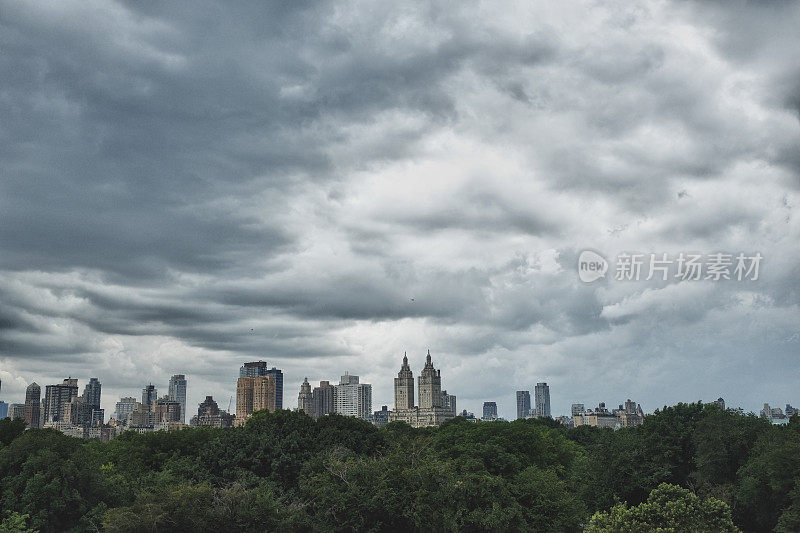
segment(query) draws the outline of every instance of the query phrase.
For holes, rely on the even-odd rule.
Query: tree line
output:
[[[256,412],[242,428],[193,428],[174,432],[126,433],[107,443],[79,440],[50,429],[25,429],[22,420],[0,420],[0,531],[78,532],[189,531],[632,531],[800,531],[800,419],[794,416],[788,425],[774,426],[757,416],[695,403],[665,407],[648,416],[641,426],[613,430],[588,427],[567,428],[549,419],[529,419],[510,422],[473,423],[458,417],[438,428],[415,429],[397,421],[380,428],[361,420],[334,415],[313,419],[298,411]]]

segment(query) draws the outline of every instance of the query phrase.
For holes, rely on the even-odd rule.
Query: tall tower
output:
[[[265,409],[271,412],[275,411],[277,407],[276,386],[276,379],[271,375],[264,375],[253,378],[253,411],[263,410]]]
[[[101,384],[97,378],[90,378],[89,382],[85,386],[83,394],[83,398],[86,404],[90,405],[94,409],[100,409]]]
[[[142,404],[148,409],[155,405],[156,401],[158,400],[158,396],[157,389],[151,383],[142,390]]]
[[[408,363],[407,355],[404,354],[402,365],[397,378],[394,379],[395,410],[406,410],[413,409],[414,405],[414,383],[413,374]]]
[[[551,417],[550,398],[549,387],[546,382],[536,383],[535,392],[535,401],[536,417]]]
[[[69,378],[64,380],[62,384],[46,386],[45,392],[44,411],[44,422],[57,422],[62,421],[62,414],[64,406],[78,396],[78,390],[77,379]]]
[[[307,378],[307,376],[301,385],[298,397],[298,411],[302,411],[310,416],[314,416],[314,406],[312,390]]]
[[[316,418],[335,412],[334,393],[335,387],[328,381],[320,381],[320,385],[314,388],[312,393],[313,409],[313,416]]]
[[[529,391],[516,391],[517,405],[517,419],[523,419],[527,417],[531,409],[531,400]]]
[[[275,367],[267,368],[267,363],[263,361],[258,361],[254,362],[245,362],[240,368],[240,377],[258,377],[268,375],[273,376],[275,382],[276,398],[276,406],[279,410],[283,408],[283,375],[281,370]]]
[[[440,371],[435,370],[432,363],[429,349],[426,358],[426,363],[418,379],[418,404],[420,409],[424,409],[436,407],[442,407],[441,388],[441,380]]]
[[[25,419],[29,428],[38,428],[40,423],[40,412],[41,390],[40,386],[37,383],[33,382],[26,388],[26,392],[24,414]]]
[[[180,403],[181,407],[181,413],[180,422],[185,423],[186,415],[186,393],[187,383],[185,375],[173,375],[170,379],[168,393],[170,400]]]
[[[236,425],[243,425],[246,419],[253,411],[253,403],[254,377],[248,376],[243,376],[238,379],[237,384],[236,409]]]

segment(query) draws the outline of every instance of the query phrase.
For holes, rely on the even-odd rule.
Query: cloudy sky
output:
[[[107,414],[121,395],[136,395],[151,380],[164,393],[171,373],[187,374],[190,406],[211,394],[226,408],[242,361],[263,359],[285,371],[285,404],[294,408],[300,381],[336,380],[346,370],[373,384],[373,405],[393,404],[392,383],[405,350],[417,375],[429,349],[459,407],[479,413],[484,400],[495,400],[503,416],[515,417],[515,391],[548,381],[555,415],[568,412],[571,402],[618,404],[631,397],[649,411],[665,404],[724,396],[730,405],[757,411],[763,402],[800,404],[800,224],[796,211],[800,202],[800,5],[796,3],[682,2],[492,3],[192,3],[69,1],[40,3],[0,1],[0,399],[20,403],[27,383],[51,384],[67,377],[100,377]],[[759,280],[614,280],[613,271],[592,284],[578,280],[577,257],[586,248],[613,260],[619,253],[762,253]]]

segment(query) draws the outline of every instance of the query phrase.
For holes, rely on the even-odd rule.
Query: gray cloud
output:
[[[649,409],[679,401],[722,397],[753,410],[762,402],[794,402],[799,309],[797,203],[800,94],[796,5],[698,2],[639,6],[591,2],[573,6],[510,4],[503,11],[474,1],[431,5],[202,2],[187,10],[176,4],[99,1],[92,3],[2,3],[0,10],[0,369],[4,400],[20,401],[26,383],[98,376],[104,384],[104,408],[152,381],[163,389],[171,372],[190,376],[190,403],[212,393],[225,405],[241,361],[261,357],[285,369],[288,406],[303,378],[334,379],[347,369],[375,385],[375,407],[391,402],[391,381],[405,349],[418,370],[428,347],[460,406],[477,411],[484,400],[497,400],[505,416],[514,416],[513,391],[549,381],[557,414],[574,402],[613,404],[631,396]],[[604,253],[761,252],[765,257],[761,279],[750,283],[577,281],[577,254],[587,247]]]

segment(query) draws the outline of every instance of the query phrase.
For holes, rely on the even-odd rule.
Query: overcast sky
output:
[[[763,402],[800,404],[800,224],[796,211],[800,202],[800,3],[591,2],[309,3],[17,2],[0,0],[0,399],[21,403],[27,383],[53,384],[68,376],[101,379],[107,416],[120,396],[138,396],[149,381],[165,394],[170,374],[187,374],[190,416],[207,393],[227,408],[242,361],[263,359],[285,371],[285,406],[295,407],[301,381],[337,380],[346,370],[373,384],[373,408],[393,404],[392,384],[405,350],[417,376],[428,348],[458,406],[479,413],[484,400],[497,401],[501,416],[515,417],[515,391],[549,382],[554,415],[568,413],[571,403],[639,401],[646,411],[677,402],[725,398],[729,405],[757,411]],[[578,280],[577,257],[586,248],[612,259],[619,253],[762,253],[757,281],[617,281],[611,274],[591,284]]]

